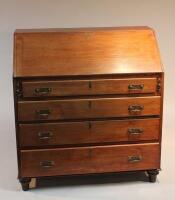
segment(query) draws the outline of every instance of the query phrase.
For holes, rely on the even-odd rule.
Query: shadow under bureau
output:
[[[153,29],[146,27],[116,27],[112,28],[88,28],[66,29],[48,29],[16,30],[14,38],[14,91],[16,131],[19,179],[22,185],[23,190],[28,190],[31,178],[36,178],[67,175],[75,175],[135,171],[143,171],[147,172],[150,182],[155,182],[160,168],[162,122],[163,88],[163,73],[158,49]]]

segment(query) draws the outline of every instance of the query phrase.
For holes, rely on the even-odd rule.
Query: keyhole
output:
[[[89,100],[88,105],[88,106],[90,110],[92,106],[92,102],[90,101]]]
[[[93,88],[92,87],[92,84],[89,80],[89,89]]]
[[[92,125],[91,126],[91,122],[88,122],[88,128],[91,129]]]

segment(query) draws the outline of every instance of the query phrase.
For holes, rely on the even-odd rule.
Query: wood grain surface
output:
[[[42,97],[67,96],[88,95],[111,94],[154,94],[156,93],[157,85],[157,78],[155,77],[153,78],[135,78],[113,79],[106,79],[84,80],[76,80],[54,81],[26,81],[22,82],[23,97]]]
[[[134,170],[138,170],[159,169],[159,146],[158,142],[153,144],[146,144],[124,145],[98,146],[90,147],[65,148],[59,149],[32,150],[21,150],[21,168],[23,177],[31,177],[48,176],[59,175],[74,174],[95,173],[127,171]],[[132,162],[129,161],[129,157],[136,157],[136,160]],[[48,166],[46,162],[50,162],[52,166]],[[141,159],[137,161],[138,157]]]
[[[84,118],[97,118],[118,117],[139,116],[160,115],[160,97],[155,96],[153,97],[138,97],[112,98],[90,99],[81,99],[61,100],[39,101],[22,101],[18,102],[18,120],[23,121],[51,120],[77,119]],[[143,109],[137,112],[133,111],[130,112],[129,109],[130,106],[136,106],[143,107]],[[41,115],[37,113],[44,112],[48,113],[48,115],[45,114]]]
[[[55,76],[65,76],[84,75],[107,74],[119,74],[142,73],[146,73],[161,72],[162,70],[159,53],[153,30],[149,28],[124,28],[119,29],[115,28],[103,29],[104,28],[98,29],[94,28],[90,29],[74,29],[74,31],[66,31],[64,28],[57,31],[37,31],[22,32],[19,31],[15,33],[15,40],[14,53],[15,57],[14,66],[14,77]]]
[[[117,120],[95,121],[73,122],[51,123],[24,124],[19,124],[20,142],[20,147],[40,147],[56,145],[81,144],[105,143],[114,142],[112,143],[121,142],[139,142],[146,141],[151,140],[149,141],[154,141],[159,139],[159,133],[160,121],[157,117],[156,119],[144,119],[122,120]]]

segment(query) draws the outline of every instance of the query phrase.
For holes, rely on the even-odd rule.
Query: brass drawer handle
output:
[[[39,132],[38,135],[39,139],[42,140],[48,140],[52,138],[53,137],[53,133],[51,132]]]
[[[128,107],[128,111],[132,114],[132,113],[135,114],[140,113],[144,108],[144,106],[138,105],[131,105]]]
[[[133,155],[135,156],[128,156],[128,162],[131,163],[136,163],[142,161],[142,156],[138,155],[139,156],[135,155],[137,156]]]
[[[51,93],[52,89],[53,88],[36,88],[35,90],[35,94],[40,95],[47,95]]]
[[[42,161],[40,162],[40,166],[43,168],[50,168],[54,166],[55,164],[55,162],[53,161],[47,160]]]
[[[42,110],[36,110],[36,114],[41,118],[45,118],[43,119],[49,118],[47,117],[51,114],[50,110],[46,109]]]
[[[144,84],[130,84],[129,86],[128,84],[128,89],[131,90],[143,90],[144,86]]]
[[[143,133],[143,129],[139,128],[129,128],[128,131],[129,134],[132,135],[141,135]]]

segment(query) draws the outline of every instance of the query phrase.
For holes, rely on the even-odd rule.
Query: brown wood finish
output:
[[[104,143],[115,142],[119,142],[149,141],[157,140],[158,142],[159,136],[159,131],[160,121],[157,117],[157,119],[148,119],[126,120],[118,120],[96,121],[74,122],[52,123],[23,124],[19,124],[20,140],[20,146],[23,147],[32,147],[30,146],[39,147],[51,145],[83,144]]]
[[[146,73],[161,72],[162,70],[159,53],[157,47],[154,33],[152,29],[143,27],[139,29],[119,29],[115,28],[103,29],[74,29],[74,31],[63,29],[57,32],[51,30],[46,31],[38,31],[25,33],[18,31],[15,35],[15,51],[14,74],[15,77],[24,77],[47,76],[64,76],[106,74],[117,74],[140,73]]]
[[[157,78],[129,78],[127,79],[111,79],[83,80],[77,80],[55,81],[36,81],[32,82],[30,81],[26,81],[22,82],[22,85],[23,97],[31,97],[64,96],[85,95],[111,94],[123,94],[152,93],[156,93],[157,87]]]
[[[118,98],[88,99],[84,99],[62,100],[38,101],[23,101],[18,103],[19,108],[18,111],[18,120],[22,121],[49,120],[69,119],[92,118],[96,118],[117,117],[140,116],[156,115],[160,115],[160,97],[157,96],[153,97],[138,97]],[[143,110],[137,112],[128,110],[130,106],[143,106]],[[46,111],[50,113],[50,114],[42,116],[37,113],[41,111]]]
[[[39,150],[21,150],[21,162],[22,176],[26,177],[45,176],[72,174],[97,173],[107,172],[128,171],[135,170],[158,169],[160,168],[159,163],[159,146],[158,142],[153,144],[145,144],[123,145],[101,146],[87,147],[67,148]],[[50,168],[46,163],[44,167],[42,165],[44,161],[52,161]],[[129,157],[136,157],[135,161],[129,161]],[[139,162],[138,156],[141,160]]]
[[[47,176],[68,175],[131,171],[143,170],[147,172],[150,182],[155,182],[160,168],[162,129],[164,75],[154,31],[147,27],[111,27],[108,28],[51,29],[17,30],[14,37],[14,90],[15,112],[16,132],[19,180],[23,190],[28,190],[31,178]]]

